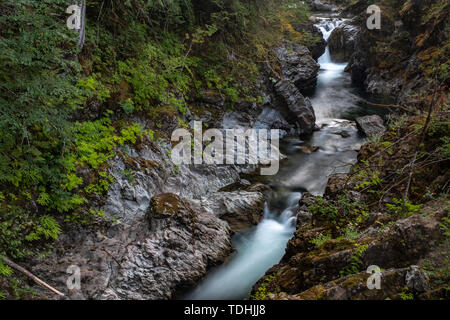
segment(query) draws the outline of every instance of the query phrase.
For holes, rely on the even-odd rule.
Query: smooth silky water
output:
[[[298,207],[298,202],[305,191],[317,195],[323,195],[330,174],[347,172],[356,161],[357,151],[363,141],[351,120],[358,116],[368,113],[367,107],[361,104],[358,91],[351,86],[350,76],[344,72],[346,63],[332,63],[328,47],[319,61],[321,68],[315,93],[310,97],[316,114],[318,126],[323,128],[306,141],[287,137],[281,144],[281,151],[289,157],[283,161],[279,172],[276,176],[267,178],[263,182],[272,187],[272,195],[266,206],[263,220],[253,229],[234,235],[233,241],[236,251],[228,262],[210,271],[204,281],[184,297],[185,299],[200,300],[239,300],[248,298],[252,287],[272,266],[279,262],[284,254],[287,243],[295,233],[296,220],[293,214]],[[333,29],[343,21],[323,19],[318,25],[327,40]],[[311,154],[303,153],[300,149],[305,145],[321,147],[318,151]],[[347,134],[345,139],[341,134],[344,130]]]

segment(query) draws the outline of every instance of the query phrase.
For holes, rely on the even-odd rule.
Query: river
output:
[[[361,104],[358,90],[352,87],[350,76],[344,72],[346,63],[334,63],[330,57],[329,48],[318,61],[321,66],[316,91],[310,98],[316,114],[318,126],[323,129],[316,132],[306,141],[293,138],[287,138],[281,142],[281,151],[289,157],[283,161],[279,173],[275,176],[263,181],[273,189],[272,195],[266,206],[263,220],[253,229],[235,235],[232,241],[237,251],[228,262],[210,271],[204,281],[191,292],[186,295],[185,299],[200,300],[239,300],[248,298],[252,287],[272,266],[278,263],[284,254],[287,243],[295,231],[296,221],[293,215],[303,192],[309,192],[316,195],[323,195],[330,174],[348,172],[351,165],[356,162],[357,152],[363,141],[352,120],[356,117],[368,113],[367,107]],[[332,31],[343,20],[331,20],[323,17],[317,25],[322,31],[326,41]],[[318,146],[319,150],[308,155],[299,149],[305,146]]]

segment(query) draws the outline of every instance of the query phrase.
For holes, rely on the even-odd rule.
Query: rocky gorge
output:
[[[255,170],[248,166],[175,166],[170,159],[170,146],[163,142],[159,144],[147,140],[142,142],[137,149],[123,149],[112,161],[110,172],[115,180],[101,206],[108,218],[116,221],[111,225],[103,225],[95,232],[75,230],[62,236],[58,242],[54,254],[42,261],[36,260],[31,269],[35,274],[45,274],[52,269],[52,282],[58,288],[65,283],[67,268],[72,265],[81,266],[82,290],[70,293],[69,297],[77,299],[144,299],[149,300],[172,299],[201,280],[210,268],[222,264],[233,251],[231,235],[256,225],[262,220],[269,187],[241,179],[240,175]],[[195,119],[210,127],[225,128],[243,127],[265,129],[280,129],[287,134],[308,135],[315,129],[315,115],[310,100],[300,92],[314,89],[319,67],[307,47],[286,43],[274,49],[282,71],[282,77],[276,81],[265,79],[268,90],[262,93],[268,100],[262,105],[251,105],[240,101],[233,112],[223,112],[224,97],[213,93],[207,93],[201,102],[210,106],[205,110],[215,110],[221,112],[213,117],[207,111],[200,117],[188,113],[185,120],[191,123]]]
[[[270,50],[271,61],[263,61],[254,94],[258,99],[236,99],[230,108],[230,98],[221,91],[209,88],[190,98],[186,112],[160,113],[161,139],[139,138],[135,144],[118,146],[106,169],[113,181],[105,196],[95,198],[93,208],[105,214],[89,227],[65,227],[48,256],[35,256],[24,264],[30,271],[72,299],[127,300],[216,299],[295,300],[448,299],[448,158],[439,143],[447,133],[448,110],[436,107],[447,103],[439,94],[447,91],[448,77],[438,85],[425,79],[424,54],[438,55],[427,50],[449,40],[442,33],[444,22],[439,11],[430,32],[427,24],[413,29],[407,37],[404,29],[422,16],[421,5],[408,0],[394,17],[383,17],[383,29],[378,33],[365,29],[367,1],[335,1],[315,0],[306,2],[313,12],[308,21],[294,25],[295,32],[311,34],[317,40],[302,44],[281,39]],[[171,159],[171,132],[181,126],[193,130],[194,121],[202,121],[204,128],[231,129],[279,129],[281,133],[281,150],[280,172],[274,176],[261,177],[255,165],[175,165]],[[395,47],[407,48],[406,39],[415,39],[423,30],[427,30],[429,44],[399,53]],[[70,266],[80,267],[81,289],[66,289],[67,271]],[[382,289],[370,290],[367,285],[369,266],[378,266]],[[432,130],[427,127],[425,110],[430,102],[439,116]],[[131,115],[131,119],[149,131],[156,128],[141,115]],[[56,299],[49,291],[39,286],[32,286],[40,299]],[[432,97],[425,97],[430,90],[434,93]],[[388,61],[392,55],[399,61]],[[240,59],[230,55],[230,61]]]

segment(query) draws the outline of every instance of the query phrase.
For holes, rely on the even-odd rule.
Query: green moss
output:
[[[262,283],[258,288],[256,292],[256,293],[253,294],[250,299],[253,300],[266,300],[267,297],[272,293],[268,291],[267,287],[269,286],[272,281],[274,281],[275,277],[276,276],[269,276],[265,278]]]

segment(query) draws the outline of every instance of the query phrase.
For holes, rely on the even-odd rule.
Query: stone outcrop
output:
[[[264,205],[266,201],[266,198],[264,194],[260,192],[236,191],[234,192],[218,192],[207,196],[196,202],[197,206],[207,211],[225,221],[227,221],[232,231],[237,232],[243,231],[249,229],[259,223],[263,217]]]
[[[309,23],[298,24],[295,26],[295,30],[301,33],[307,32],[311,34],[313,36],[319,39],[317,43],[310,47],[309,48],[311,55],[316,61],[324,54],[326,49],[327,43],[323,37],[323,35],[322,31],[311,22]]]
[[[105,213],[105,220],[100,220],[87,229],[67,230],[62,234],[50,256],[44,259],[37,258],[27,267],[60,291],[67,293],[70,299],[172,299],[185,288],[193,286],[204,277],[208,269],[223,262],[232,252],[230,224],[235,230],[258,223],[262,213],[262,204],[265,200],[263,188],[255,187],[248,191],[215,192],[239,180],[240,168],[233,166],[188,166],[174,167],[164,150],[167,146],[161,141],[159,146],[151,143],[138,149],[123,148],[111,162],[109,172],[115,179],[100,207]],[[66,286],[67,268],[72,265],[81,267],[81,290],[68,291]],[[40,296],[51,298],[46,291],[37,287]],[[200,199],[204,200],[203,206]]]
[[[326,0],[311,0],[307,2],[309,2],[310,6],[313,11],[326,12],[338,12],[342,8],[336,4],[332,1]]]
[[[355,38],[358,33],[360,28],[346,21],[334,29],[329,38],[328,43],[330,51],[330,55],[332,60],[338,62],[343,62],[348,61],[351,57],[355,50]]]
[[[308,48],[301,46],[286,43],[282,46],[274,49],[275,54],[278,59],[281,69],[283,79],[292,82],[303,94],[313,90],[316,86],[318,73],[320,66],[313,58]]]
[[[295,129],[294,125],[289,123],[282,115],[279,110],[274,109],[271,107],[265,107],[254,123],[254,129],[264,129],[268,130],[275,129],[280,129],[280,139],[288,135],[292,135],[295,133]]]
[[[268,299],[279,300],[375,300],[400,299],[399,293],[410,287],[407,285],[411,282],[408,275],[418,266],[411,266],[410,268],[394,269],[385,270],[380,273],[380,289],[374,290],[370,290],[367,285],[368,280],[371,275],[365,272],[344,277],[343,278],[320,285],[315,286],[301,293],[294,295],[289,295],[285,293],[268,295]],[[415,274],[422,280],[421,285],[426,286],[426,280],[427,276],[425,272],[417,270]],[[414,291],[418,293],[424,291]]]
[[[372,137],[376,135],[382,134],[386,132],[386,127],[384,126],[384,122],[382,118],[380,116],[376,115],[371,115],[373,116],[369,116],[361,117],[356,119],[357,126],[359,131],[364,134],[368,137]]]
[[[299,220],[296,233],[293,238],[288,244],[285,255],[279,264],[275,266],[267,272],[265,278],[273,275],[273,280],[266,285],[267,292],[278,293],[267,298],[280,299],[350,299],[390,297],[394,298],[393,293],[389,291],[390,286],[395,288],[397,294],[405,285],[418,292],[425,291],[427,287],[427,277],[416,266],[403,270],[396,270],[385,273],[384,283],[389,283],[385,292],[379,292],[377,296],[373,296],[367,288],[366,281],[369,275],[364,273],[360,275],[352,275],[342,278],[342,270],[351,265],[356,249],[362,246],[365,248],[358,256],[360,271],[365,270],[372,264],[384,269],[396,269],[407,268],[426,256],[433,248],[433,243],[439,242],[443,235],[439,225],[439,215],[433,216],[424,216],[417,214],[408,218],[400,220],[391,225],[388,229],[380,232],[382,223],[373,223],[374,230],[368,234],[362,234],[358,240],[339,239],[329,240],[318,247],[311,241],[327,229],[326,225],[322,226],[314,226]],[[255,293],[261,285],[261,281],[254,286]]]
[[[274,87],[276,95],[275,104],[287,121],[295,126],[296,131],[301,135],[310,134],[314,131],[316,118],[315,115],[314,110],[309,99],[304,97],[292,82],[285,80],[280,80]]]

